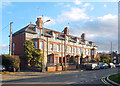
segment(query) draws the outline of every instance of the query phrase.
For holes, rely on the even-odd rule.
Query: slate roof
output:
[[[42,35],[48,37],[53,37],[53,32],[57,33],[57,39],[64,40],[65,38],[65,37],[64,33],[53,30],[46,28],[41,28],[42,30]],[[13,36],[14,36],[20,33],[25,32],[35,34],[37,34],[35,30],[36,26],[37,25],[30,24],[25,27],[14,33]],[[77,39],[79,39],[79,43],[83,45],[86,43],[84,42],[88,40],[83,40],[79,37],[78,37],[71,35],[67,35],[69,38],[69,40],[67,41],[76,43],[77,41]],[[91,41],[88,41],[87,47],[88,46],[93,44],[91,43],[95,43]]]
[[[25,27],[17,31],[18,31],[13,34],[14,37],[16,35],[23,32],[28,32],[28,33],[38,34],[35,32],[35,25],[32,24],[30,24],[24,27]],[[27,28],[28,28],[28,29]],[[27,30],[26,29],[27,29]]]

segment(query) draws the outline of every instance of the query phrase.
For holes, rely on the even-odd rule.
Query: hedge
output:
[[[6,55],[2,55],[2,65],[4,65],[7,71],[9,71],[11,66],[11,68],[15,68],[18,72],[20,68],[20,60],[19,56],[14,56]]]

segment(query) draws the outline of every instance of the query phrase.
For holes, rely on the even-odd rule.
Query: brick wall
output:
[[[24,39],[25,39],[25,36],[24,33],[20,33],[20,34],[13,36],[12,42],[15,43],[15,47],[14,48],[15,50],[14,50],[14,55],[20,55],[20,56],[24,54]],[[12,54],[13,54],[13,51],[12,51]],[[13,50],[13,49],[12,50]]]

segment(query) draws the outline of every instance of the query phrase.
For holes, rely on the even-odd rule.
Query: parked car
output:
[[[109,67],[107,63],[103,63],[99,64],[99,65],[101,69],[108,68]]]
[[[0,65],[0,71],[4,71],[5,70],[5,66],[4,65]]]
[[[100,66],[98,64],[94,63],[90,64],[86,64],[85,67],[87,70],[98,69],[100,69]]]
[[[111,63],[109,63],[109,67],[111,68],[115,68],[116,67],[115,64]]]
[[[120,67],[120,62],[119,64],[115,64],[116,67]]]

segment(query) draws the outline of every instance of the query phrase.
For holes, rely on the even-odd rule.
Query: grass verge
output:
[[[119,84],[120,84],[120,73],[119,73],[117,74],[116,74],[109,76],[109,79]]]

